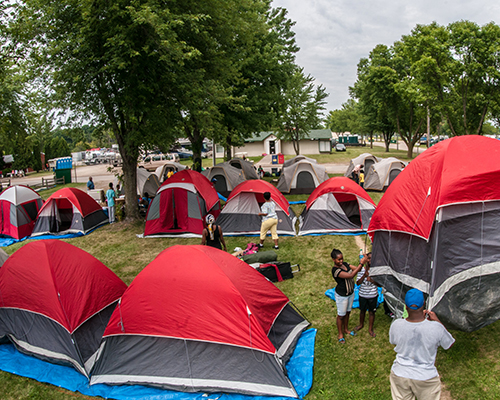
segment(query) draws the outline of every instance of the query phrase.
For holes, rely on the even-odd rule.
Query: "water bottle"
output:
[[[359,257],[360,261],[363,259],[364,255],[363,253],[363,249],[360,249]]]

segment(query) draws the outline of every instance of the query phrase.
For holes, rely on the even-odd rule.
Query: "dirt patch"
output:
[[[441,392],[440,399],[443,400],[453,400],[453,399],[450,392],[447,389],[443,383],[441,383]]]

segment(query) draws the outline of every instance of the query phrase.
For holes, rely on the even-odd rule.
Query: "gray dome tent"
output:
[[[364,168],[365,178],[368,173],[370,169],[370,167],[380,161],[381,159],[368,153],[364,153],[359,156],[351,160],[347,170],[344,175],[345,177],[352,178],[352,173],[357,166],[359,165]]]
[[[244,160],[240,158],[232,158],[228,163],[232,166],[238,169],[240,169],[243,173],[244,180],[259,179],[256,171],[253,164],[250,162],[246,160]]]
[[[155,170],[155,174],[158,178],[160,183],[162,183],[167,179],[167,175],[169,171],[179,172],[187,168],[186,166],[176,162],[172,161],[171,162],[167,162],[164,164],[160,166]]]
[[[388,159],[383,159],[377,163],[371,166],[367,174],[365,170],[365,176],[364,189],[368,190],[385,191],[387,188],[399,174],[405,166],[404,162],[393,157],[386,158]]]
[[[150,195],[155,194],[160,186],[160,182],[156,174],[148,171],[144,168],[137,168],[137,192],[140,196],[144,196],[146,192]]]
[[[311,194],[317,186],[329,178],[325,167],[319,164],[311,163],[305,160],[301,160],[289,166],[283,168],[276,188],[282,193],[293,194]]]
[[[242,170],[237,168],[233,166],[228,162],[217,164],[217,165],[209,169],[202,171],[202,175],[209,179],[208,180],[213,182],[213,186],[217,192],[226,197],[227,197],[234,188],[239,184],[246,180]],[[215,181],[212,180],[215,178]]]
[[[283,168],[288,167],[298,162],[303,160],[307,161],[311,163],[317,163],[317,160],[307,157],[303,155],[298,155],[286,161],[283,164]]]

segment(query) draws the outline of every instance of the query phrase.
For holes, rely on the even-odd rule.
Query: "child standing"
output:
[[[364,323],[366,312],[367,310],[369,313],[369,333],[371,337],[376,337],[374,330],[375,313],[377,308],[378,292],[378,287],[369,275],[371,256],[371,252],[365,256],[367,260],[365,266],[358,272],[356,284],[360,286],[359,291],[359,297],[360,319],[359,325],[354,329],[358,331],[364,327]]]
[[[115,200],[116,196],[115,192],[113,188],[113,183],[109,182],[109,188],[106,193],[108,208],[109,223],[114,223],[115,221]]]

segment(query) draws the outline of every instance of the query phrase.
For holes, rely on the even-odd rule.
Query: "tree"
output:
[[[136,195],[136,169],[140,146],[152,146],[159,142],[173,141],[177,121],[192,116],[194,121],[213,118],[211,103],[205,100],[231,95],[212,76],[224,76],[230,69],[219,55],[231,50],[225,44],[225,36],[233,37],[241,32],[232,30],[234,25],[245,23],[245,15],[238,16],[242,9],[238,2],[222,2],[217,0],[174,2],[165,3],[154,0],[99,2],[86,2],[78,0],[65,0],[55,3],[49,0],[26,0],[19,5],[14,31],[16,39],[25,43],[26,52],[32,55],[30,68],[41,78],[59,107],[109,128],[113,132],[123,160],[127,218],[138,218]],[[225,7],[232,7],[230,14]]]
[[[358,78],[355,84],[350,90],[352,96],[358,99],[360,114],[364,116],[366,126],[371,135],[375,132],[381,132],[384,139],[386,152],[389,152],[390,141],[396,130],[396,121],[398,98],[395,88],[398,79],[396,71],[392,67],[392,50],[384,45],[378,45],[371,52],[369,58],[361,59],[358,65]]]
[[[244,57],[239,56],[241,78],[234,86],[233,95],[241,101],[230,106],[223,105],[219,108],[223,118],[221,122],[222,129],[215,133],[214,139],[219,143],[224,144],[226,160],[231,159],[232,146],[240,146],[244,144],[244,140],[256,132],[269,130],[274,127],[282,99],[281,93],[287,82],[287,78],[294,69],[295,54],[298,50],[295,41],[295,35],[292,29],[294,22],[288,19],[286,9],[279,8],[266,11],[266,28],[254,36],[253,42],[246,44]]]
[[[311,129],[315,129],[319,127],[322,121],[321,111],[325,109],[326,99],[328,95],[322,85],[315,88],[314,79],[311,75],[305,75],[302,68],[297,67],[289,79],[283,93],[283,103],[278,120],[278,134],[281,139],[292,141],[294,150],[298,156],[300,153],[300,146],[299,141],[307,137]]]

